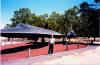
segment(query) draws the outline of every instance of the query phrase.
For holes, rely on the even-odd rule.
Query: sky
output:
[[[22,8],[29,8],[31,12],[31,13],[35,13],[37,15],[41,15],[46,13],[50,14],[52,11],[56,11],[58,13],[63,14],[65,10],[66,10],[73,7],[75,5],[79,6],[79,4],[85,1],[92,1],[90,0],[1,0],[1,24],[0,28],[5,28],[3,27],[7,24],[10,24],[12,21],[9,20],[13,17],[14,13],[14,11],[19,9]]]

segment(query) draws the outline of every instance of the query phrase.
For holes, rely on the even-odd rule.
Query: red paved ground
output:
[[[18,53],[13,53],[1,55],[1,61],[4,62],[5,61],[18,59],[23,58],[27,58],[28,56],[28,50],[24,50],[26,51],[16,52]],[[46,46],[41,48],[35,49],[31,49],[30,53],[31,55],[30,54],[31,57],[38,56],[46,54],[48,54],[48,46]],[[66,45],[60,44],[54,44],[54,53],[59,52],[66,51]],[[3,46],[1,47],[2,51],[4,49],[17,47],[29,45],[30,44],[26,44],[25,43],[21,44],[16,44]],[[68,45],[68,50],[71,50],[78,49],[78,44],[71,44],[73,45]],[[82,48],[86,46],[84,45],[80,45],[79,43],[79,48]]]

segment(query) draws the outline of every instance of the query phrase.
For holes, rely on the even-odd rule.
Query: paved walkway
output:
[[[95,49],[97,47],[95,46],[86,46],[88,47],[84,48],[73,50],[61,52],[55,53],[52,55],[54,56],[44,55],[33,57],[27,58],[19,59],[11,61],[6,61],[1,63],[3,64],[0,65],[30,65],[34,63],[43,61],[48,60],[54,58],[55,58],[66,55],[72,54],[78,52],[76,53],[81,52],[88,50]]]

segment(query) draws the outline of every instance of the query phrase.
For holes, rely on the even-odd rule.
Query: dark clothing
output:
[[[53,54],[53,44],[49,44],[49,49],[48,54]]]

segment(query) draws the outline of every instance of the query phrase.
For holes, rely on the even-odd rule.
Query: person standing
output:
[[[53,38],[53,34],[52,34],[50,39],[49,40],[49,49],[48,54],[51,55],[49,54],[53,55],[53,44],[55,43],[55,39]]]

